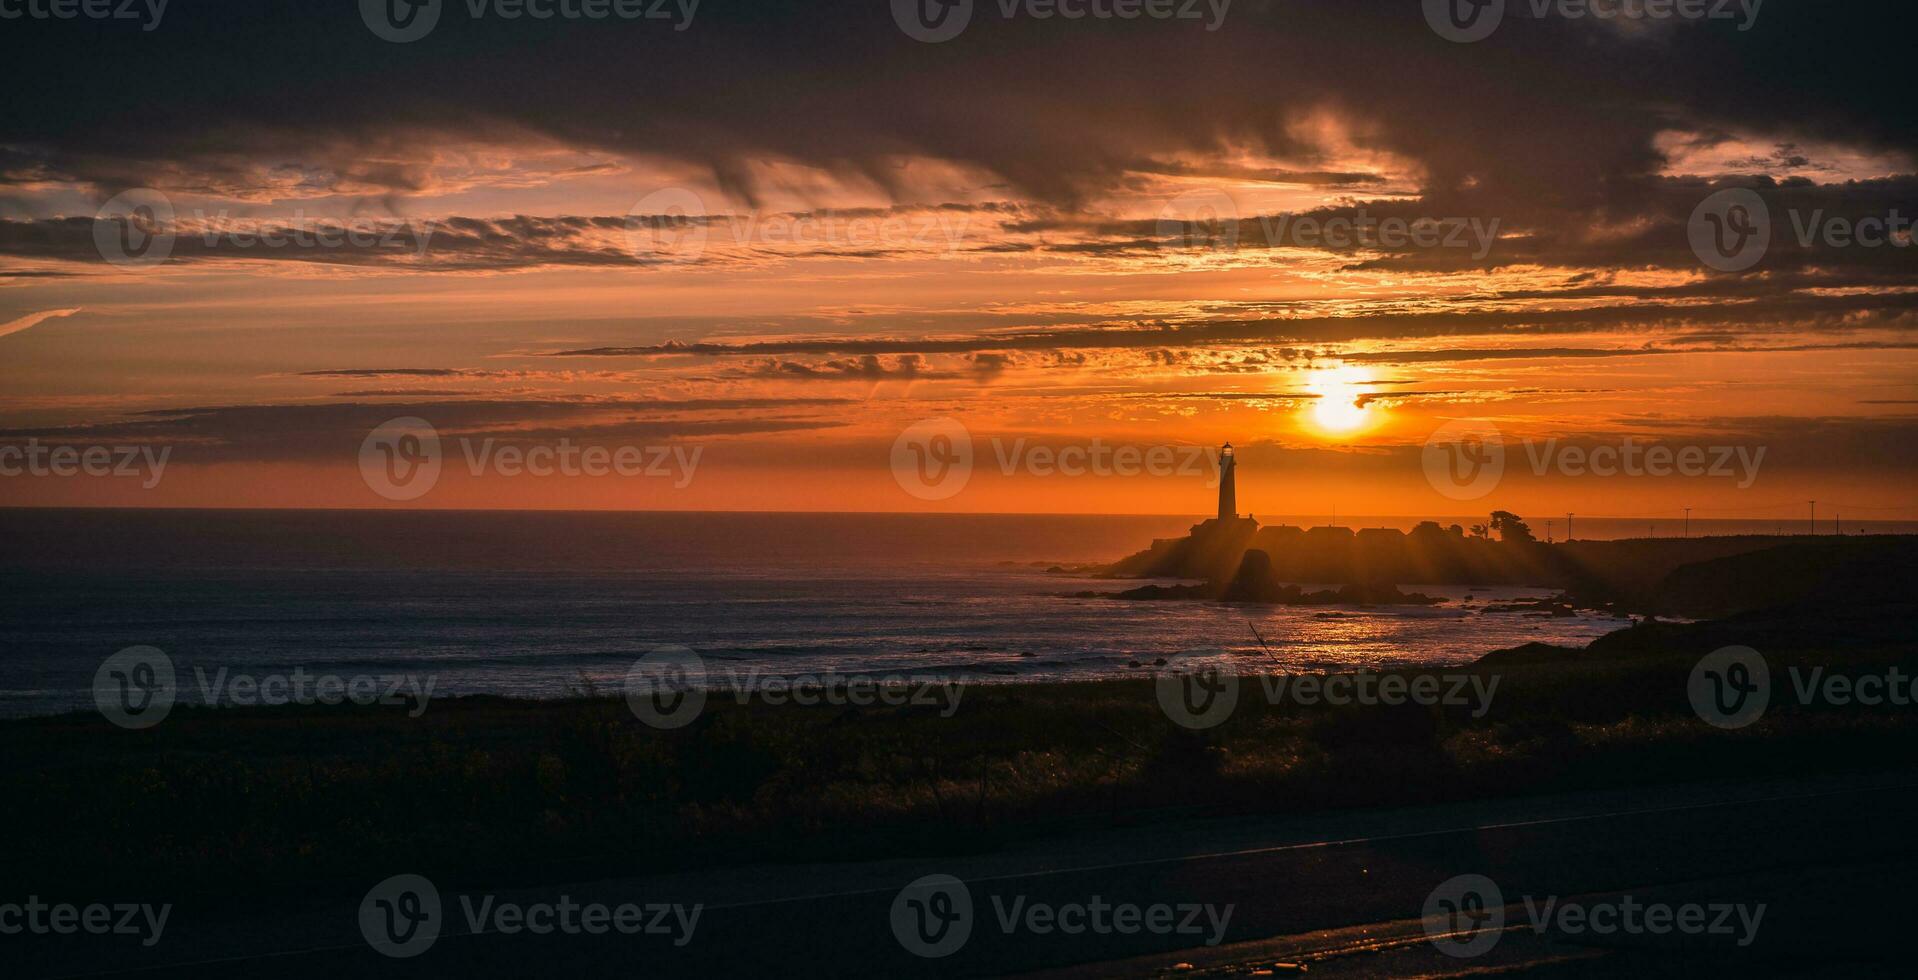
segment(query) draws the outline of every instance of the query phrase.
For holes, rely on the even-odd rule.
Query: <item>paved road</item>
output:
[[[441,934],[412,959],[378,954],[363,938],[357,902],[321,904],[208,923],[180,914],[151,949],[130,938],[81,941],[0,936],[14,975],[308,976],[415,975],[523,976],[559,974],[866,976],[975,976],[1064,969],[1064,976],[1153,975],[1168,971],[1236,976],[1272,963],[1311,962],[1314,974],[1392,975],[1523,964],[1551,976],[1709,964],[1808,972],[1815,966],[1867,973],[1901,954],[1903,922],[1889,921],[1906,903],[1918,850],[1910,816],[1918,802],[1918,772],[1677,787],[1280,820],[1215,820],[1097,833],[977,858],[745,869],[493,892],[440,888]],[[1618,905],[1626,894],[1635,902],[1722,907],[1766,908],[1755,928],[1695,937],[1616,934],[1533,932],[1525,916],[1551,897],[1583,909]],[[573,905],[703,905],[687,943],[683,919],[643,911],[637,921],[663,933],[574,935],[469,931],[465,909],[559,905],[563,895]],[[1449,956],[1423,938],[1426,903],[1436,886],[1469,873],[1496,883],[1507,920],[1488,953],[1465,959]],[[894,929],[898,907],[909,942],[955,947],[935,960],[913,954]],[[1158,915],[1171,933],[1089,928],[1127,924],[1135,913],[1141,925]],[[906,884],[937,873],[964,883],[900,894]],[[394,891],[393,921],[403,930],[414,907]],[[1487,933],[1493,920],[1467,917],[1462,937]]]

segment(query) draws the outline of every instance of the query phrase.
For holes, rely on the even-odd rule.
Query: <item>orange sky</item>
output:
[[[997,101],[1000,144],[865,131],[885,117],[821,95],[816,138],[758,147],[715,102],[712,130],[636,148],[584,130],[507,123],[496,103],[462,124],[367,116],[358,142],[294,118],[270,132],[182,122],[200,141],[117,158],[54,139],[17,143],[0,218],[0,505],[607,508],[1196,513],[1210,506],[1209,472],[1058,472],[1047,453],[1240,447],[1242,508],[1257,513],[1455,514],[1490,509],[1768,518],[1819,497],[1876,520],[1917,517],[1910,452],[1918,393],[1910,235],[1877,251],[1792,240],[1800,214],[1868,219],[1907,199],[1918,165],[1876,133],[1770,131],[1681,105],[1655,122],[1554,94],[1487,89],[1516,102],[1426,106],[1423,89],[1397,84],[1401,105],[1343,97],[1382,80],[1314,77],[1310,85],[1199,132],[1107,92],[1060,89],[1094,110],[1114,144],[1045,166],[1029,158],[1084,121],[1031,101]],[[1728,271],[1702,260],[1695,237],[1716,193],[1754,187],[1772,212],[1771,251],[1754,267]],[[442,445],[434,486],[416,495],[386,496],[363,473],[376,429],[396,418],[422,418]],[[900,470],[900,436],[927,419],[956,419],[973,456],[963,489],[916,495]],[[484,447],[679,454],[681,473],[528,476],[473,452]],[[163,476],[28,472],[22,453],[57,446],[166,451]],[[1451,424],[1499,433],[1502,475],[1467,496],[1433,476]],[[1594,472],[1585,457],[1652,450],[1705,454],[1705,471]],[[1423,58],[1447,52],[1415,18],[1394,41]],[[108,253],[151,234],[164,261],[129,265]],[[1469,90],[1499,67],[1459,61],[1444,77]],[[1530,137],[1519,131],[1577,109],[1596,121]],[[1181,37],[1177,44],[1247,44],[1245,36]],[[963,62],[985,51],[956,45],[936,52]]]

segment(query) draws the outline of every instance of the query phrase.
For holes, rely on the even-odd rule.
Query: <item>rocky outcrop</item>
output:
[[[1281,581],[1276,575],[1269,555],[1258,549],[1243,554],[1238,570],[1224,583],[1210,582],[1200,585],[1150,585],[1120,593],[1118,598],[1148,600],[1201,600],[1292,605],[1432,605],[1445,600],[1417,593],[1405,593],[1389,583],[1348,584],[1338,588],[1307,592],[1301,586]]]

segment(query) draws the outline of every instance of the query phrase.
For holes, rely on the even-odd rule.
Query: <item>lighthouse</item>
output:
[[[1236,519],[1235,459],[1232,445],[1228,442],[1221,448],[1219,456],[1219,476],[1220,480],[1217,519],[1223,522]]]

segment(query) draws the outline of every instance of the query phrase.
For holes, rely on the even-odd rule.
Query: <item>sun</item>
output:
[[[1312,370],[1306,385],[1307,391],[1317,396],[1310,410],[1312,425],[1326,435],[1350,435],[1376,424],[1377,411],[1363,400],[1371,392],[1367,386],[1373,379],[1365,369],[1348,365]]]

